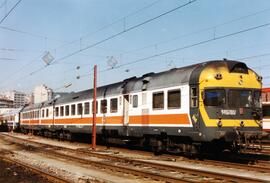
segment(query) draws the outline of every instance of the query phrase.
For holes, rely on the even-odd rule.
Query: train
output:
[[[7,110],[1,115],[0,120],[1,127],[0,128],[1,130],[0,131],[13,131],[17,129],[18,129],[19,125],[19,118],[20,112],[22,108],[15,108],[17,109],[13,109]]]
[[[96,114],[97,118],[97,138],[107,142],[122,142],[129,145],[151,147],[154,152],[172,151],[194,153],[209,151],[219,152],[224,150],[237,151],[263,139],[262,126],[262,113],[261,98],[262,78],[244,63],[239,61],[224,59],[220,60],[208,61],[184,67],[172,69],[157,73],[151,72],[138,77],[132,77],[119,82],[103,86],[97,88]],[[20,112],[20,129],[26,133],[32,132],[35,134],[62,139],[70,139],[77,134],[92,134],[93,106],[93,89],[76,92],[41,103],[24,107]]]

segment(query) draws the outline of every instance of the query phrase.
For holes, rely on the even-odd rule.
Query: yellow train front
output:
[[[190,82],[191,90],[191,101],[190,114],[194,125],[198,130],[198,141],[211,142],[212,147],[219,149],[229,148],[238,149],[244,146],[246,147],[250,144],[260,139],[262,134],[262,113],[260,97],[261,93],[262,78],[253,71],[247,67],[245,63],[234,61],[223,60],[223,61],[208,62],[193,71]]]

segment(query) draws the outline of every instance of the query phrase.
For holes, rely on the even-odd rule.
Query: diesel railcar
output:
[[[202,150],[209,150],[211,146],[215,150],[229,149],[234,150],[261,138],[262,130],[262,111],[260,99],[262,82],[262,78],[252,70],[243,62],[226,60],[209,61],[181,68],[175,68],[161,73],[149,73],[139,77],[133,77],[120,82],[97,88],[97,137],[110,141],[117,139],[127,143],[148,146],[152,146],[155,151],[170,150],[174,149],[185,152],[196,152]],[[30,131],[47,136],[54,136],[69,139],[76,133],[92,133],[91,129],[92,121],[93,89],[74,93],[39,104],[26,107],[20,112],[20,126],[26,132]]]

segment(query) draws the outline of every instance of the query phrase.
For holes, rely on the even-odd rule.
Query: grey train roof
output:
[[[179,85],[184,84],[197,84],[201,71],[208,65],[212,65],[217,66],[226,64],[229,70],[238,64],[242,64],[246,68],[248,67],[244,63],[236,61],[220,60],[216,61],[210,61],[192,65],[190,66],[180,68],[176,68],[166,71],[158,73],[149,73],[142,76],[138,78],[134,77],[126,79],[124,81],[104,86],[98,87],[97,92],[97,97],[109,96],[116,95],[127,94],[131,92],[137,92],[145,90],[150,90]],[[87,99],[91,99],[93,94],[93,89],[88,89],[90,90],[86,90],[78,92],[74,92],[58,98],[51,101],[46,102],[41,106],[48,106],[52,105],[52,102],[55,102],[55,105],[59,104],[72,102],[85,100]],[[41,107],[40,105],[36,107]]]

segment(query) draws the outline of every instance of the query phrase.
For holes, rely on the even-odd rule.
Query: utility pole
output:
[[[93,91],[93,115],[92,130],[92,150],[94,150],[95,152],[96,148],[96,110],[97,112],[96,107],[97,107],[96,104],[96,96],[97,98],[96,94],[97,88],[96,90],[97,78],[97,65],[95,65],[94,68],[94,78],[93,83],[94,81],[93,86],[94,86]]]

